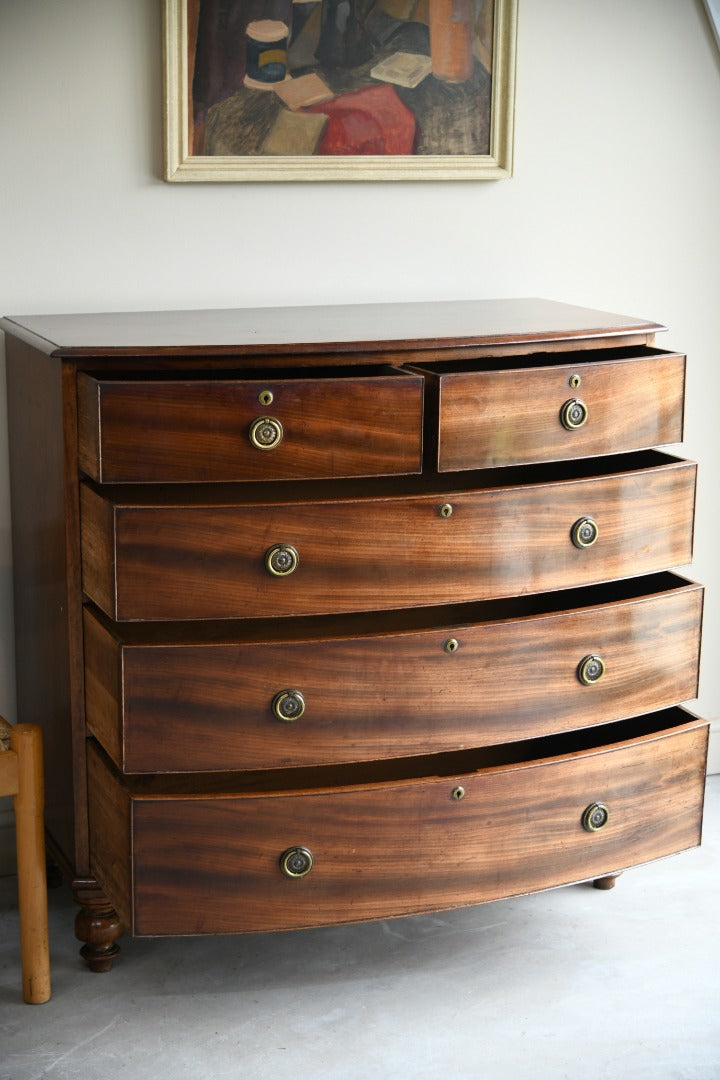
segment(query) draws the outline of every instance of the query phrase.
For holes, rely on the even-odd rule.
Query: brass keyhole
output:
[[[448,503],[443,503],[439,508],[439,513],[441,517],[446,519],[453,515],[453,506]]]
[[[264,406],[267,406],[273,403],[274,397],[273,392],[269,390],[264,390],[259,393],[258,398],[259,403]]]
[[[448,653],[452,654],[459,648],[459,644],[458,640],[454,638],[451,638],[446,640],[444,644],[444,650]]]
[[[455,787],[452,791],[451,796],[454,801],[459,801],[464,798],[466,793],[464,787],[459,785]]]

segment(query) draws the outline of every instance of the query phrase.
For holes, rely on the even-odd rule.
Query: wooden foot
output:
[[[82,905],[75,922],[75,934],[78,940],[85,942],[80,952],[92,972],[101,973],[109,971],[120,950],[116,942],[123,932],[123,927],[116,913],[105,897],[97,891],[84,890],[76,890],[76,901]]]
[[[593,886],[598,889],[607,890],[614,888],[617,880],[621,875],[619,873],[598,878],[593,881]]]

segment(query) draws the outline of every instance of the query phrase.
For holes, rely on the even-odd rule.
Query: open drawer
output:
[[[685,366],[685,356],[651,347],[588,351],[570,359],[566,354],[539,354],[535,357],[465,361],[422,368],[433,396],[434,408],[428,411],[428,441],[431,446],[437,444],[437,466],[440,472],[504,466],[624,452],[677,442],[682,440]]]
[[[372,373],[351,368],[339,373],[313,371],[215,376],[203,371],[184,377],[96,377],[83,373],[78,376],[79,464],[84,473],[101,483],[156,483],[250,481],[417,473],[421,470],[423,398],[423,379],[418,375],[383,367]]]
[[[189,488],[109,487],[81,486],[83,584],[86,595],[114,621],[220,619],[375,611],[491,599],[591,584],[683,566],[691,560],[696,466],[654,451],[474,474],[472,487],[455,478],[348,482],[341,496],[321,484],[267,485],[262,489],[232,486]]]
[[[603,876],[697,845],[700,841],[708,726],[677,707],[606,727],[494,748],[357,766],[224,775],[216,778],[149,779],[126,787],[95,743],[88,745],[91,868],[94,875],[129,930],[138,935],[199,934],[297,928],[398,916],[472,904]]]
[[[608,585],[495,602],[389,614],[380,628],[374,615],[286,621],[269,631],[266,619],[227,624],[113,625],[92,608],[85,609],[85,697],[88,728],[125,773],[227,771],[336,763],[425,754],[514,741],[613,721],[678,704],[696,696],[703,589],[672,574],[658,574]]]

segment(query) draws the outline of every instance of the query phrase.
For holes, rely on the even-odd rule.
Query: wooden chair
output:
[[[44,793],[42,739],[41,730],[37,725],[23,724],[11,726],[0,716],[0,796],[13,795],[15,815],[23,998],[29,1004],[43,1003],[49,999],[51,991],[50,984],[44,822]]]

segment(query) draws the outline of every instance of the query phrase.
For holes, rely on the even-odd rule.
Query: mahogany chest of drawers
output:
[[[685,358],[654,345],[658,324],[545,301],[451,303],[6,319],[19,718],[45,728],[49,844],[81,904],[76,930],[91,968],[108,969],[122,929],[140,935],[223,933],[306,927],[438,910],[581,881],[609,887],[623,869],[699,844],[708,727],[679,706],[696,695],[703,592],[675,571],[691,560],[696,467],[657,448],[682,439]]]

